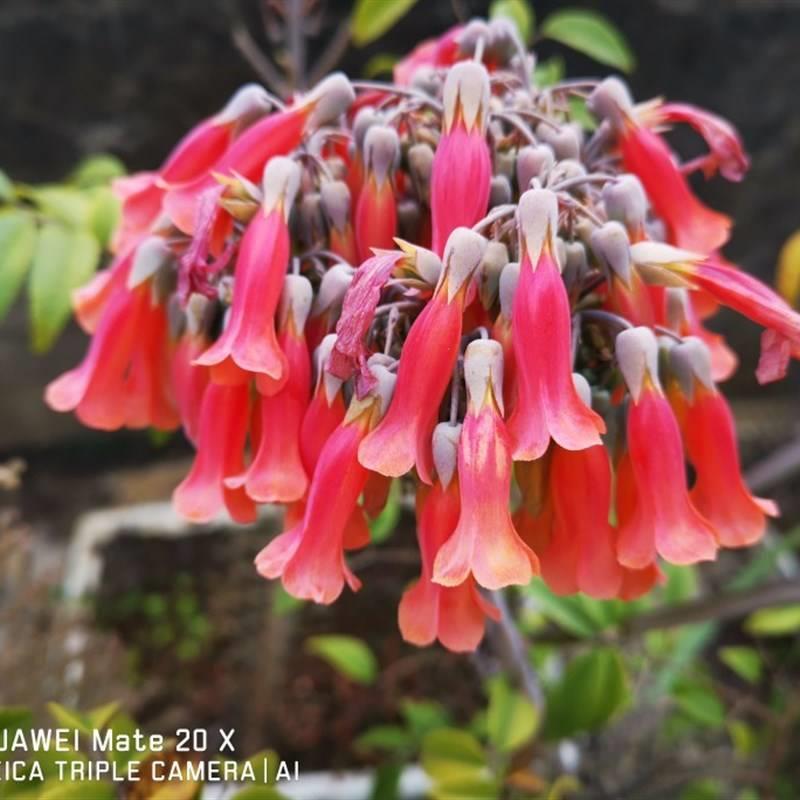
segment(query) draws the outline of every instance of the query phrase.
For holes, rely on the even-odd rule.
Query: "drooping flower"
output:
[[[352,400],[345,419],[327,441],[321,452],[311,483],[302,521],[270,542],[256,557],[256,566],[260,574],[268,578],[280,577],[287,592],[294,596],[325,604],[335,602],[346,582],[355,592],[360,586],[360,582],[347,566],[344,557],[344,534],[369,476],[358,460],[358,448],[365,435],[377,423],[389,402],[394,384],[394,377],[380,362],[381,356],[373,357],[371,367],[375,373],[376,383],[372,393],[362,400],[356,398]]]
[[[243,456],[249,417],[250,391],[247,385],[225,386],[209,383],[203,397],[196,445],[197,451],[191,470],[173,494],[173,505],[181,515],[194,522],[201,523],[211,522],[224,508],[236,522],[246,523],[256,519],[255,505],[242,488],[232,489],[225,485],[225,479],[241,472],[244,466]]]
[[[357,253],[360,260],[365,261],[370,257],[373,248],[388,249],[392,247],[397,225],[396,201],[392,183],[392,175],[399,159],[400,147],[398,135],[394,128],[381,125],[374,125],[367,131],[364,142],[364,159],[365,171],[364,180],[358,199],[355,216],[355,236]]]
[[[225,328],[213,345],[197,359],[196,364],[210,367],[212,380],[229,384],[231,373],[244,373],[241,378],[234,378],[234,382],[243,382],[248,372],[267,376],[274,381],[280,381],[286,377],[286,359],[277,341],[274,318],[280,298],[290,254],[288,219],[300,182],[300,172],[296,162],[284,157],[275,157],[265,168],[263,181],[264,197],[261,208],[248,225],[243,236],[236,264],[233,300]]]
[[[666,142],[638,119],[627,88],[617,78],[608,78],[597,87],[588,102],[594,113],[610,122],[615,128],[625,169],[639,178],[655,211],[667,227],[670,241],[680,247],[707,254],[722,246],[728,240],[731,222],[728,217],[705,206],[694,194]]]
[[[254,501],[265,503],[289,503],[297,501],[305,495],[308,484],[308,477],[302,461],[300,447],[300,431],[309,400],[310,376],[310,359],[303,331],[312,300],[312,287],[307,278],[296,275],[288,275],[285,280],[281,302],[279,344],[287,359],[287,379],[275,392],[268,395],[261,393],[256,402],[256,411],[259,421],[253,459],[247,470],[240,475],[226,478],[228,488],[243,488]]]
[[[432,249],[441,255],[450,234],[458,227],[470,227],[485,215],[489,197],[491,174],[491,160],[486,138],[486,130],[490,94],[488,73],[481,64],[470,61],[456,64],[448,72],[443,91],[444,111],[442,135],[435,153],[431,181]]]
[[[670,349],[670,364],[678,379],[671,384],[668,394],[682,431],[688,457],[695,470],[696,479],[690,493],[693,503],[715,528],[721,545],[727,547],[743,547],[754,543],[764,536],[767,516],[777,516],[778,510],[774,502],[751,496],[742,478],[733,417],[725,398],[718,392],[712,379],[710,354],[701,341],[690,337]]]
[[[432,462],[431,437],[438,415],[439,409],[456,362],[462,330],[462,317],[468,283],[481,260],[486,244],[484,238],[469,229],[460,228],[452,233],[446,247],[443,270],[433,296],[413,324],[405,341],[399,367],[395,393],[387,414],[375,430],[366,437],[359,450],[359,461],[367,468],[388,476],[398,477],[410,471],[415,465],[422,482],[431,483]]]
[[[642,569],[653,563],[657,554],[670,563],[687,564],[714,558],[717,550],[717,535],[711,524],[700,513],[691,501],[686,484],[685,461],[678,423],[662,390],[658,375],[658,344],[651,329],[639,327],[623,331],[616,338],[617,359],[631,395],[627,423],[627,445],[636,494],[634,511],[620,528],[618,543],[618,556],[621,564],[634,569]]]
[[[499,611],[483,597],[471,576],[458,586],[442,586],[433,582],[433,564],[439,550],[456,529],[460,514],[459,482],[455,471],[460,427],[441,422],[434,433],[434,453],[437,477],[430,489],[423,487],[416,496],[417,533],[422,563],[422,571],[419,579],[405,591],[400,601],[398,612],[399,627],[405,640],[418,646],[428,646],[438,639],[444,647],[455,652],[467,652],[475,650],[483,637],[486,618],[499,620]]]
[[[439,549],[433,568],[433,581],[444,586],[458,586],[473,576],[479,585],[493,590],[514,584],[526,584],[539,569],[537,558],[516,532],[512,520],[509,505],[512,465],[510,444],[503,420],[502,389],[502,346],[494,340],[477,340],[468,345],[464,359],[464,370],[468,396],[468,403],[458,448],[458,473],[461,507],[458,523],[452,535]]]
[[[517,376],[517,401],[507,427],[513,443],[513,460],[535,460],[545,453],[551,438],[564,449],[579,450],[601,443],[600,435],[605,429],[602,419],[582,402],[575,389],[572,378],[572,338],[569,302],[557,263],[554,240],[557,223],[557,198],[548,190],[533,189],[522,194],[518,209],[518,225],[521,259],[519,281],[515,295],[512,320]]]

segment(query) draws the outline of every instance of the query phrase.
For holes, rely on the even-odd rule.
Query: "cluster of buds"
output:
[[[351,82],[337,73],[285,105],[254,85],[239,90],[221,112],[189,131],[160,169],[118,182],[123,211],[112,264],[75,295],[76,318],[92,338],[85,361],[47,387],[46,402],[95,428],[181,427],[197,451],[193,466],[174,494],[175,508],[190,521],[209,522],[224,509],[242,524],[254,521],[258,503],[284,507],[284,530],[257,555],[256,569],[297,597],[327,604],[361,583],[347,565],[347,552],[366,546],[394,479],[415,493],[421,576],[399,601],[402,636],[418,646],[437,641],[456,652],[474,649],[497,610],[484,593],[542,577],[555,592],[632,599],[660,581],[659,561],[685,565],[714,558],[718,548],[751,545],[761,537],[776,506],[751,495],[741,479],[733,417],[717,385],[736,369],[736,355],[703,323],[723,304],[764,326],[760,380],[780,378],[800,351],[800,318],[775,293],[722,258],[731,222],[699,201],[686,179],[695,170],[739,181],[749,165],[736,132],[720,118],[690,106],[655,101],[636,106],[620,79],[532,85],[533,61],[508,23],[475,21],[422,45],[396,67],[394,83]],[[710,148],[705,157],[681,164],[662,137],[663,130],[685,121],[700,133]],[[583,104],[597,122],[589,130],[575,104]]]

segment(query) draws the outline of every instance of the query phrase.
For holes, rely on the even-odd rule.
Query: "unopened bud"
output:
[[[521,195],[517,210],[517,222],[521,261],[526,255],[534,267],[537,263],[543,250],[548,250],[553,258],[557,258],[555,241],[558,225],[558,201],[554,192],[546,189],[530,189]]]
[[[513,199],[511,181],[503,174],[493,175],[490,185],[489,207],[492,208],[496,206],[503,205],[510,203]]]
[[[497,17],[489,22],[488,28],[489,40],[486,49],[486,55],[494,62],[503,65],[508,65],[513,57],[525,49],[520,39],[517,27],[511,20],[503,17]]]
[[[132,289],[154,276],[161,270],[174,264],[174,256],[165,239],[159,236],[150,236],[138,245],[127,279],[127,288]]]
[[[633,108],[633,101],[627,85],[617,77],[609,77],[602,81],[593,91],[587,101],[587,107],[589,111],[601,120],[608,120],[614,125],[620,124],[626,117],[631,115]]]
[[[617,362],[633,399],[638,402],[647,380],[651,382],[653,386],[660,390],[660,384],[658,376],[658,343],[654,334],[650,328],[641,326],[623,331],[616,336],[615,350]]]
[[[313,315],[317,316],[329,310],[335,310],[341,307],[345,293],[352,282],[354,271],[348,264],[336,263],[323,275],[312,311]]]
[[[447,287],[448,302],[452,300],[473,275],[482,261],[488,242],[484,237],[469,228],[459,227],[451,233],[444,248],[443,263],[444,267],[439,285],[444,281]]]
[[[345,182],[340,180],[322,182],[320,189],[321,208],[330,226],[341,232],[345,230],[350,219],[351,199],[350,190]]]
[[[635,243],[630,248],[631,258],[638,271],[647,282],[668,287],[687,287],[687,282],[680,274],[682,265],[698,263],[704,258],[693,252],[681,249],[665,243],[646,240]]]
[[[565,243],[565,254],[563,264],[562,276],[567,286],[572,286],[581,282],[588,270],[588,260],[585,246],[580,241],[574,241]]]
[[[528,145],[520,149],[517,156],[516,166],[517,184],[521,193],[529,189],[532,178],[541,178],[550,171],[555,164],[555,154],[551,146],[546,144]]]
[[[415,240],[418,236],[419,227],[422,217],[422,212],[419,203],[411,197],[403,197],[397,204],[397,225],[400,236],[407,240]]]
[[[641,183],[637,177],[631,174],[621,175],[617,180],[606,183],[602,191],[602,198],[608,218],[623,223],[630,232],[642,230],[646,219],[648,205],[644,190]]]
[[[322,381],[327,401],[329,405],[334,401],[340,390],[343,383],[341,379],[333,375],[327,371],[327,366],[329,359],[337,340],[336,333],[329,333],[322,340],[316,349],[314,355],[314,362],[316,373],[316,382]]]
[[[435,286],[438,282],[442,269],[442,262],[438,255],[432,251],[399,238],[395,238],[395,242],[405,255],[403,266],[412,271],[428,284]]]
[[[248,83],[239,88],[231,97],[225,106],[215,117],[215,122],[222,125],[235,123],[241,126],[248,125],[265,115],[271,110],[272,104],[265,89],[257,84],[253,83]]]
[[[680,287],[670,287],[665,289],[665,299],[667,324],[673,331],[680,331],[688,321],[690,316],[689,302],[690,304],[689,295],[687,289]]]
[[[311,249],[324,238],[324,221],[321,203],[321,195],[317,192],[306,192],[302,197],[299,205],[297,217],[297,227],[300,240],[307,248]]]
[[[580,127],[569,124],[565,124],[555,128],[550,124],[542,122],[536,127],[536,136],[540,141],[550,145],[557,159],[579,159],[582,140],[582,133]]]
[[[356,146],[359,151],[363,151],[364,140],[367,132],[373,125],[381,123],[383,119],[381,115],[376,109],[371,106],[363,106],[356,114],[353,124],[353,138]]]
[[[461,120],[468,132],[475,128],[481,133],[485,133],[490,96],[489,76],[483,65],[473,61],[461,61],[449,69],[443,89],[443,99],[445,114],[444,131],[450,131],[457,120]]]
[[[434,466],[440,483],[445,490],[452,480],[457,468],[458,448],[462,424],[452,424],[445,421],[436,425],[432,437],[432,449]]]
[[[592,394],[590,385],[586,378],[582,375],[578,373],[573,373],[572,376],[573,384],[576,392],[582,401],[587,407],[591,408],[592,404]]]
[[[492,308],[497,298],[500,278],[504,268],[509,261],[509,256],[507,248],[501,241],[489,241],[479,268],[480,283],[479,287],[480,299],[486,309]]]
[[[306,127],[313,130],[327,124],[335,122],[349,107],[355,99],[355,93],[351,84],[347,77],[342,72],[335,72],[324,79],[306,96],[306,102],[313,103],[313,108],[307,120]]]
[[[714,386],[712,371],[711,356],[707,346],[698,337],[690,336],[672,347],[669,354],[669,367],[678,380],[684,395],[691,400],[694,394],[695,381],[698,381],[707,388],[713,390]]]
[[[591,246],[598,260],[606,271],[615,274],[626,286],[630,285],[632,270],[629,238],[626,230],[619,222],[611,221],[594,230],[591,236]]]
[[[507,319],[511,319],[515,293],[519,281],[520,273],[520,264],[517,262],[509,262],[504,268],[500,276],[498,290],[498,294],[500,302],[501,314]]]
[[[396,374],[388,369],[383,354],[374,354],[367,361],[367,367],[377,381],[370,391],[370,394],[377,399],[380,404],[380,412],[381,416],[385,414],[391,401],[393,395],[396,382]]]
[[[397,132],[394,128],[382,125],[374,125],[367,131],[364,141],[364,160],[366,168],[374,177],[379,186],[385,182],[390,174],[396,167],[399,158],[400,144]]]
[[[491,339],[478,339],[473,341],[467,346],[464,356],[464,379],[466,384],[469,406],[476,411],[483,407],[487,393],[487,389],[491,389],[494,400],[502,416],[504,412],[502,389],[503,383],[503,349],[500,343]]]
[[[418,190],[421,200],[428,204],[430,196],[430,189],[434,152],[430,145],[423,143],[418,143],[409,148],[407,158],[410,172]]]
[[[411,87],[432,97],[437,97],[441,90],[442,82],[440,77],[436,70],[430,65],[422,65],[417,68],[412,77],[410,83]]]
[[[483,39],[484,45],[488,43],[490,35],[489,26],[485,20],[476,18],[471,20],[467,23],[459,34],[458,43],[459,51],[462,56],[472,57],[475,53],[479,41]]]
[[[262,190],[263,196],[262,205],[265,215],[277,209],[282,213],[287,221],[300,187],[301,177],[301,169],[297,162],[287,156],[275,156],[268,161],[263,172],[262,183]]]
[[[296,331],[303,331],[310,312],[313,299],[313,288],[309,280],[301,275],[290,274],[285,277],[280,301],[279,318],[284,325],[290,318]]]

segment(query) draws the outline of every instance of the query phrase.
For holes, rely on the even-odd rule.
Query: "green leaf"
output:
[[[90,206],[88,222],[89,229],[98,241],[101,248],[106,248],[117,225],[120,217],[120,202],[109,187],[99,186],[87,191],[87,195],[90,200]]]
[[[90,201],[86,194],[75,187],[55,184],[43,186],[30,190],[31,197],[38,206],[44,215],[74,228],[85,228],[88,224],[90,212]]]
[[[409,730],[417,739],[421,739],[429,732],[437,728],[447,727],[450,717],[446,708],[436,701],[417,701],[405,699],[401,704],[401,713]]]
[[[270,785],[277,783],[277,774],[279,767],[280,759],[276,751],[271,749],[265,749],[254,754],[239,762],[240,765],[249,764],[252,766],[256,783],[263,784],[265,775],[264,764],[266,761],[266,783]]]
[[[390,754],[401,754],[411,749],[413,740],[409,732],[397,725],[379,725],[370,728],[354,740],[356,750],[367,752],[381,751]]]
[[[486,755],[477,739],[467,732],[452,728],[443,728],[431,732],[424,737],[421,750],[421,762],[426,773],[437,782],[442,782],[464,778],[480,778],[486,776],[487,764]]]
[[[16,193],[13,183],[4,171],[0,170],[0,202],[4,203],[11,202],[15,199]]]
[[[272,787],[264,786],[250,786],[230,796],[230,800],[284,800],[285,796]]]
[[[560,81],[564,77],[565,71],[565,64],[563,59],[559,56],[555,56],[536,64],[534,71],[533,78],[534,84],[541,89],[552,85]]]
[[[527,743],[535,734],[539,721],[539,716],[536,709],[524,695],[511,689],[504,677],[499,676],[488,681],[489,702],[487,720],[488,741],[500,752],[510,753]]]
[[[749,725],[745,722],[741,720],[729,720],[727,724],[728,732],[736,754],[742,758],[749,758],[754,754],[758,746],[758,739],[756,731]]]
[[[713,637],[716,627],[714,623],[702,623],[683,626],[678,634],[667,663],[660,669],[651,693],[653,698],[670,691],[697,656]]]
[[[580,595],[566,596],[555,595],[541,580],[535,580],[525,589],[533,599],[543,615],[563,629],[579,637],[586,638],[593,636],[605,628],[618,622],[627,612],[623,604],[605,601],[597,601]]]
[[[524,0],[494,0],[490,6],[489,15],[490,19],[504,18],[510,20],[516,27],[523,43],[529,42],[532,36],[535,22],[534,11],[530,4]]]
[[[5,731],[14,732],[20,729],[25,729],[29,728],[33,718],[32,712],[28,709],[23,707],[9,707],[0,707],[0,731]]]
[[[44,352],[51,346],[69,319],[71,308],[71,293],[94,273],[100,259],[100,249],[95,237],[83,231],[70,231],[60,224],[51,222],[42,225],[35,250],[29,278],[29,297],[32,332],[32,343],[35,351]]]
[[[680,796],[680,800],[718,800],[723,796],[721,782],[715,779],[701,779],[690,783],[683,791]]]
[[[71,710],[55,702],[49,702],[47,706],[48,711],[55,721],[62,727],[72,730],[76,729],[84,734],[91,735],[92,729],[91,722],[84,715],[79,712]]]
[[[36,229],[32,214],[22,210],[10,209],[0,213],[0,320],[4,317],[17,297],[34,254],[36,239]]]
[[[620,654],[612,648],[601,648],[576,657],[568,666],[561,682],[549,692],[544,733],[549,738],[562,738],[581,731],[592,731],[601,727],[628,702],[629,696],[628,680]]]
[[[663,589],[664,598],[667,604],[674,605],[692,599],[697,595],[698,588],[697,571],[693,566],[679,566],[665,563],[664,568],[667,578],[667,582]]]
[[[589,131],[593,131],[597,128],[598,124],[597,120],[588,109],[586,101],[583,97],[569,96],[568,103],[570,110],[570,118],[575,121],[584,129]]]
[[[416,0],[357,0],[350,23],[353,42],[359,47],[363,47],[379,37],[388,30],[415,5]]]
[[[580,9],[563,9],[552,14],[545,19],[541,27],[540,35],[559,42],[584,54],[599,62],[619,69],[624,72],[631,72],[635,66],[635,59],[623,35],[607,18],[597,12]]]
[[[120,708],[119,702],[111,702],[88,712],[86,716],[92,729],[103,730],[109,726],[112,720],[117,714]]]
[[[745,646],[728,646],[720,648],[718,652],[721,661],[745,681],[754,684],[758,683],[761,677],[762,665],[761,655],[754,648]]]
[[[334,669],[355,682],[367,685],[374,683],[378,673],[378,667],[376,658],[366,643],[356,638],[342,635],[327,635],[312,637],[306,641],[306,648],[308,652],[318,656],[329,663]]]
[[[297,610],[305,605],[305,601],[288,594],[280,583],[273,584],[272,605],[273,613],[277,616],[285,616]]]
[[[70,176],[70,182],[82,188],[86,188],[110,184],[113,179],[126,174],[125,165],[116,157],[109,154],[96,154],[88,157],[81,161]]]
[[[62,782],[55,782],[50,785],[46,785],[39,796],[39,800],[116,800],[117,794],[115,786],[111,783],[96,781],[85,781],[72,783]]]
[[[487,777],[476,777],[470,778],[464,777],[451,779],[438,783],[431,792],[432,800],[498,800],[501,796],[501,787],[497,781]]]
[[[387,763],[379,765],[375,773],[375,777],[370,796],[370,800],[399,800],[399,785],[402,772],[402,765],[394,763]]]
[[[369,523],[371,541],[376,544],[380,544],[388,539],[397,527],[402,511],[400,481],[395,479],[391,485],[385,506],[378,516]]]
[[[384,75],[391,76],[394,68],[399,59],[396,55],[382,53],[374,56],[369,59],[363,69],[364,77],[372,79]]]
[[[719,728],[723,726],[725,721],[725,710],[722,703],[710,687],[692,685],[676,689],[673,696],[679,708],[694,721],[702,725],[713,728]]]
[[[756,636],[784,636],[797,632],[800,628],[800,603],[778,607],[761,609],[752,613],[744,623],[745,630]]]

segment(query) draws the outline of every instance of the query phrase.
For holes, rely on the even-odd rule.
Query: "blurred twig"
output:
[[[747,483],[753,491],[761,491],[769,489],[800,472],[800,436],[785,445],[775,450],[771,454],[748,469],[745,476]]]

